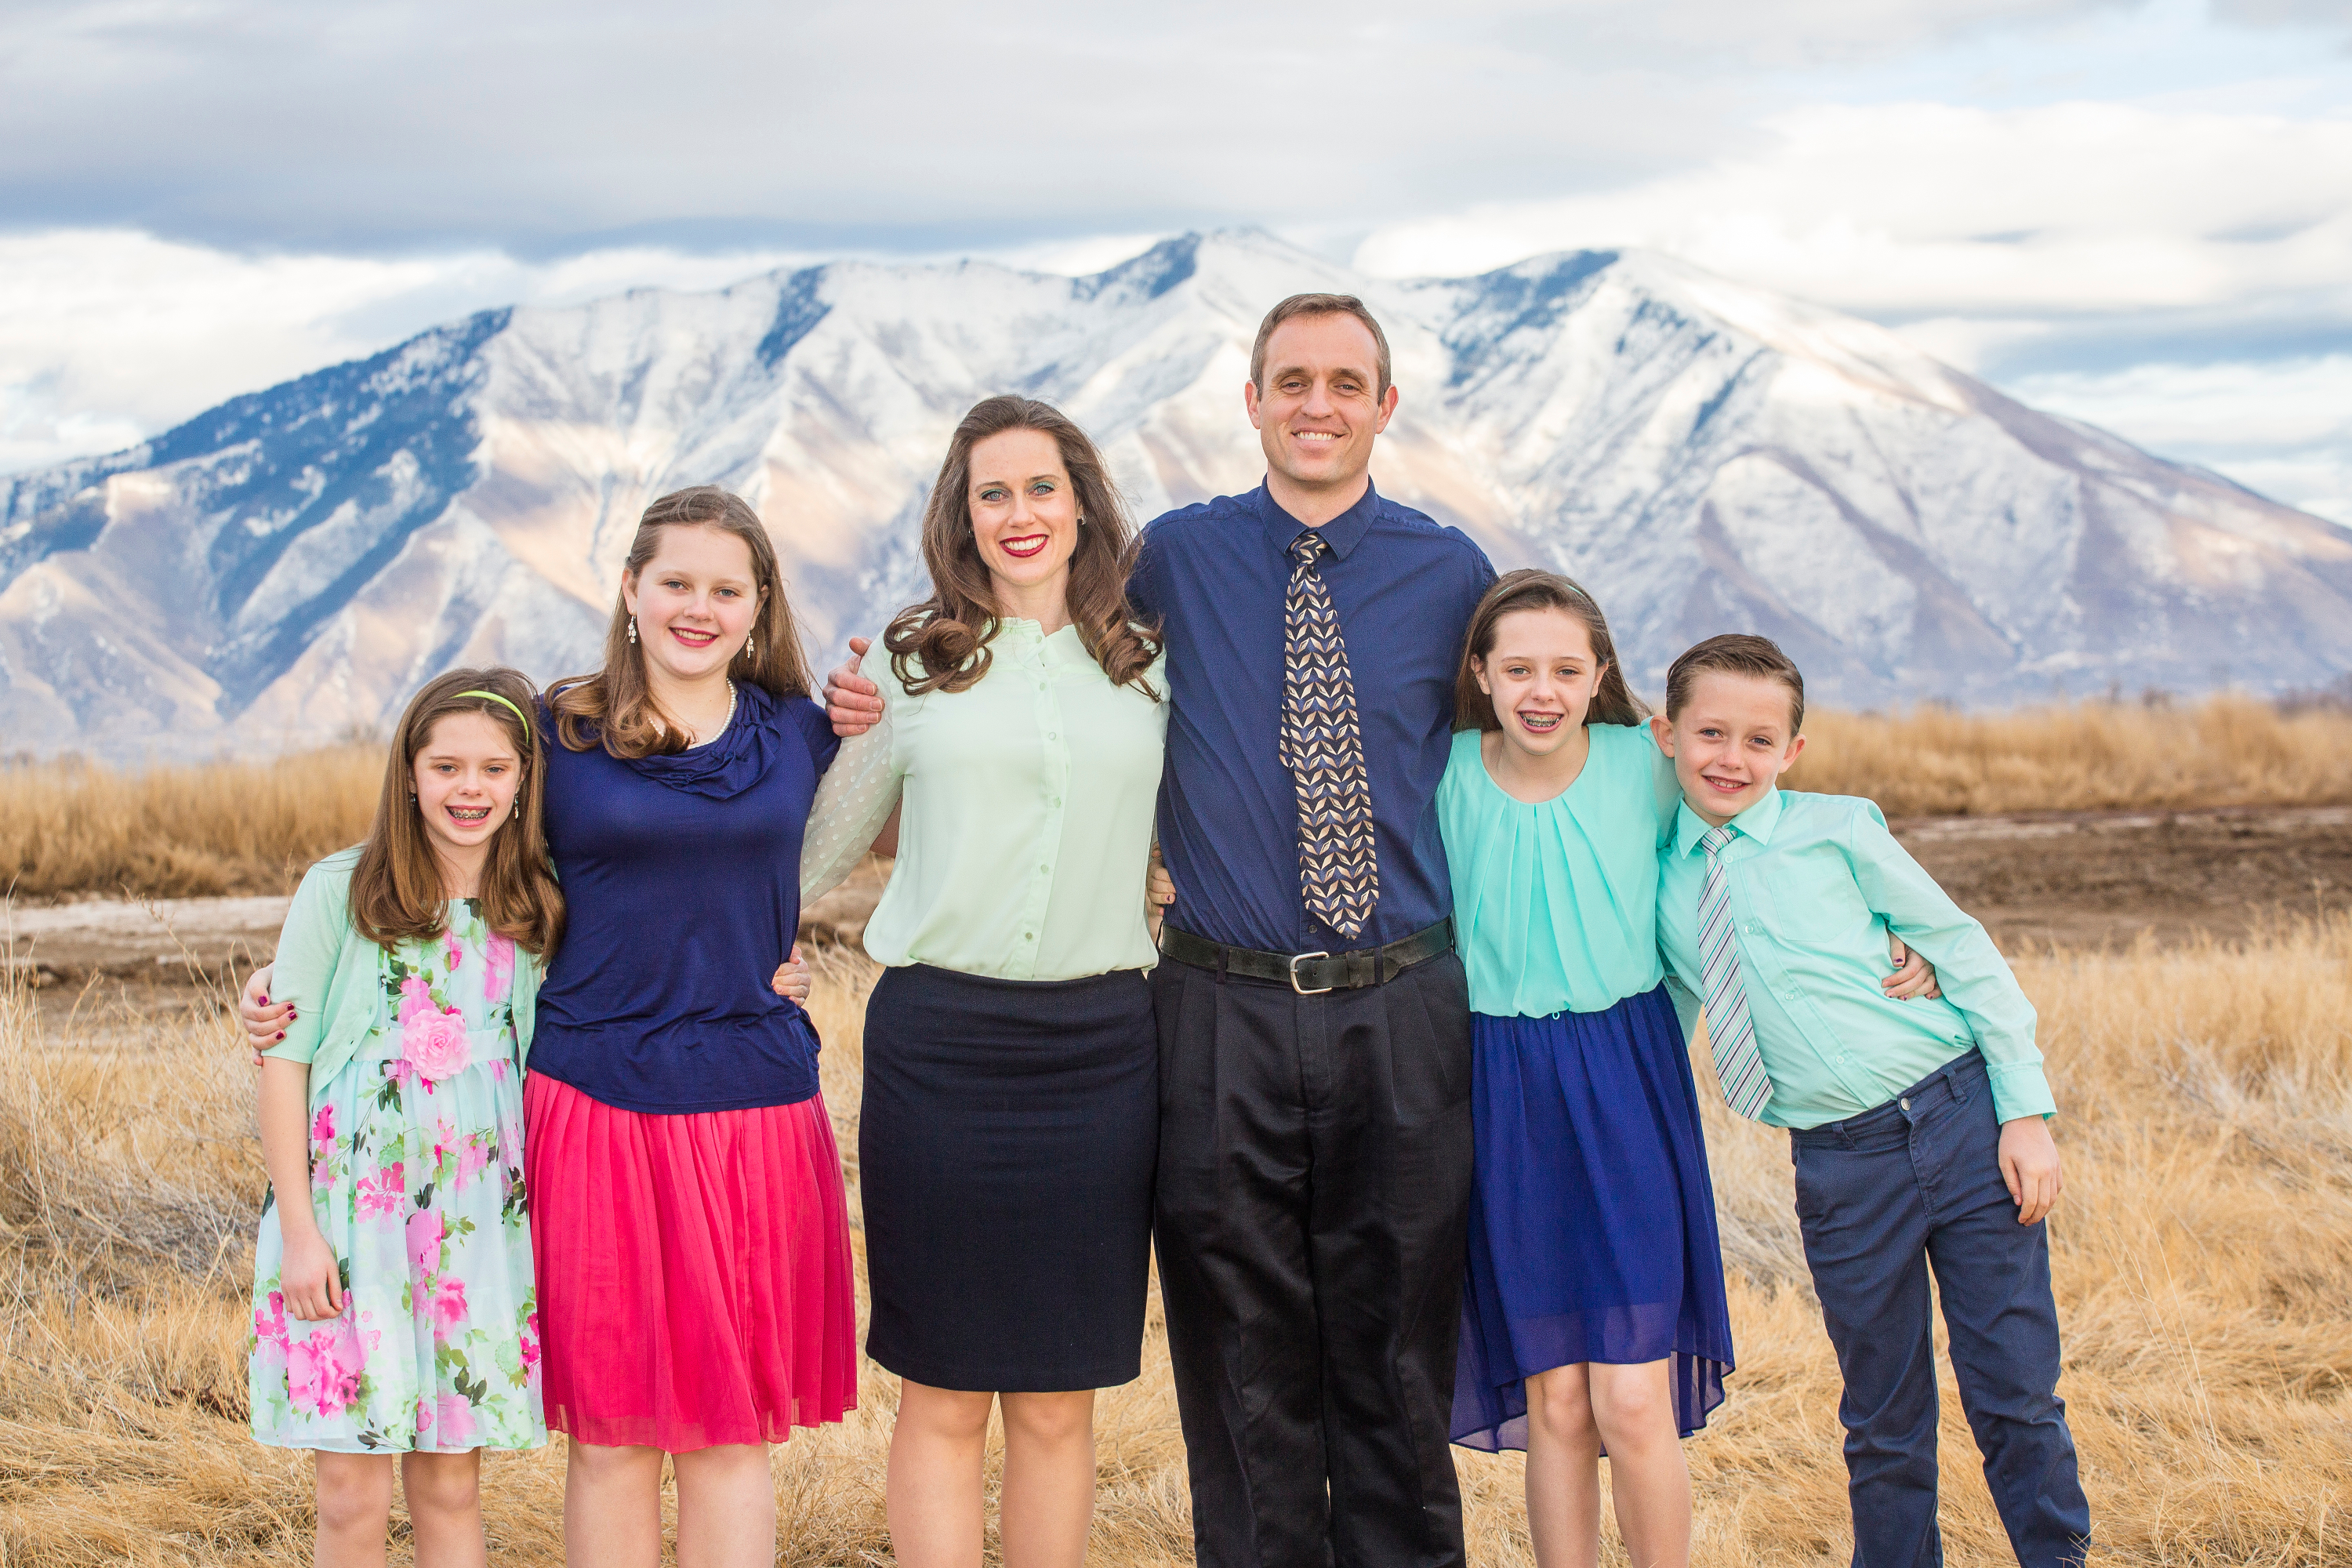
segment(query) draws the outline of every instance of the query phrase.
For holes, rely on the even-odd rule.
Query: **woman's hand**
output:
[[[253,1066],[261,1066],[263,1051],[284,1038],[285,1026],[297,1016],[291,1004],[271,1002],[268,993],[274,972],[274,963],[257,968],[248,978],[240,997],[238,1013],[251,1043]]]
[[[1145,900],[1149,932],[1155,946],[1159,943],[1164,921],[1165,910],[1174,902],[1175,891],[1171,879],[1166,869],[1159,848],[1155,844],[1149,858]]]
[[[288,1313],[305,1321],[319,1321],[341,1317],[343,1306],[338,1263],[331,1247],[313,1224],[297,1234],[290,1224],[286,1229],[280,1275],[280,1288]]]
[[[774,973],[772,978],[772,989],[779,995],[804,1006],[811,991],[812,971],[804,960],[801,945],[795,942],[787,959]]]
[[[1903,1001],[1917,998],[1934,999],[1942,995],[1936,970],[1931,963],[1890,931],[1890,962],[1897,966],[1895,973],[1882,979],[1881,986],[1890,999]]]

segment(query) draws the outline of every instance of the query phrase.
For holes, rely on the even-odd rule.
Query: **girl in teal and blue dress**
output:
[[[260,1443],[316,1452],[319,1563],[383,1563],[397,1455],[419,1565],[473,1564],[486,1561],[478,1489],[479,1450],[543,1445],[532,1254],[522,1173],[522,1070],[541,966],[560,938],[563,909],[541,838],[534,690],[516,671],[457,669],[425,686],[400,721],[370,839],[313,865],[293,900],[278,951],[273,990],[294,1011],[263,1056],[258,1122],[271,1185],[257,1247],[249,1387],[252,1427]]]
[[[1710,1180],[1687,1046],[1665,987],[1656,939],[1657,849],[1681,796],[1618,667],[1605,620],[1591,598],[1566,577],[1526,570],[1502,576],[1474,613],[1457,686],[1455,739],[1437,798],[1473,1013],[1474,1184],[1452,1438],[1475,1449],[1524,1448],[1530,1540],[1540,1568],[1580,1568],[1598,1560],[1600,1456],[1608,1453],[1619,1527],[1634,1563],[1675,1568],[1688,1561],[1692,1499],[1679,1443],[1721,1401],[1733,1354]]]

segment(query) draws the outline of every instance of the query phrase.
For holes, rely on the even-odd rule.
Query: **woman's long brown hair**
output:
[[[520,774],[509,817],[492,834],[478,890],[483,918],[489,928],[545,958],[560,945],[565,917],[563,898],[550,866],[543,828],[542,802],[545,755],[536,726],[521,717],[534,711],[538,695],[528,679],[509,668],[453,669],[431,681],[412,700],[394,731],[373,824],[350,883],[349,911],[355,931],[389,949],[402,940],[430,940],[446,930],[447,895],[443,875],[413,793],[415,763],[439,721],[453,715],[476,714],[496,722],[515,750]],[[506,703],[480,696],[481,690],[497,693]]]
[[[1525,568],[1504,574],[1487,591],[1473,614],[1457,675],[1454,726],[1456,731],[1501,729],[1491,698],[1479,687],[1477,668],[1493,651],[1498,623],[1505,616],[1524,611],[1551,609],[1571,616],[1586,627],[1594,657],[1604,668],[1585,715],[1585,723],[1628,725],[1642,723],[1649,711],[1627,687],[1604,616],[1596,602],[1579,584],[1562,574]]]
[[[748,546],[758,588],[759,606],[744,648],[736,649],[729,664],[731,679],[754,684],[779,700],[811,694],[813,685],[784,587],[774,543],[757,513],[741,498],[714,485],[675,491],[656,500],[644,511],[625,563],[625,574],[633,584],[655,557],[667,529],[696,525],[737,537]],[[615,758],[631,759],[683,752],[688,745],[687,727],[660,712],[646,675],[644,650],[629,637],[631,618],[625,595],[617,594],[600,671],[568,679],[551,688],[550,701],[562,743],[573,752],[601,746]]]
[[[1084,646],[1115,686],[1130,685],[1158,700],[1145,676],[1161,648],[1157,628],[1139,628],[1124,592],[1136,539],[1121,499],[1096,447],[1077,425],[1048,403],[1002,394],[976,404],[958,425],[926,508],[920,542],[932,584],[930,597],[900,612],[884,633],[897,678],[909,693],[965,690],[987,674],[1001,614],[975,538],[969,503],[971,451],[980,441],[1013,430],[1035,430],[1055,439],[1083,520],[1069,566],[1066,605]]]

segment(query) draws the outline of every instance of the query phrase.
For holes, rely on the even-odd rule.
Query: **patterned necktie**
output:
[[[1340,628],[1316,563],[1328,544],[1316,530],[1304,530],[1287,552],[1295,563],[1286,595],[1281,759],[1293,774],[1297,805],[1300,886],[1306,908],[1344,938],[1355,939],[1368,921],[1378,897],[1378,870],[1368,781],[1349,667]]]
[[[1718,854],[1735,835],[1727,825],[1713,828],[1700,841],[1707,855],[1707,868],[1698,907],[1699,945],[1705,996],[1704,1003],[1712,1057],[1724,1098],[1734,1111],[1751,1120],[1759,1120],[1770,1098],[1771,1087],[1760,1057],[1748,1008],[1728,895],[1727,870]]]

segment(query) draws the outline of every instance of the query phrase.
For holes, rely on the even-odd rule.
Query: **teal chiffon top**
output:
[[[1647,726],[1591,725],[1589,761],[1574,782],[1556,797],[1531,805],[1510,796],[1487,774],[1478,731],[1457,732],[1436,799],[1453,888],[1457,946],[1466,968],[1471,1009],[1490,1016],[1547,1016],[1564,1012],[1597,1012],[1655,988],[1664,979],[1657,941],[1658,851],[1671,834],[1681,795],[1671,761],[1658,752]]]

